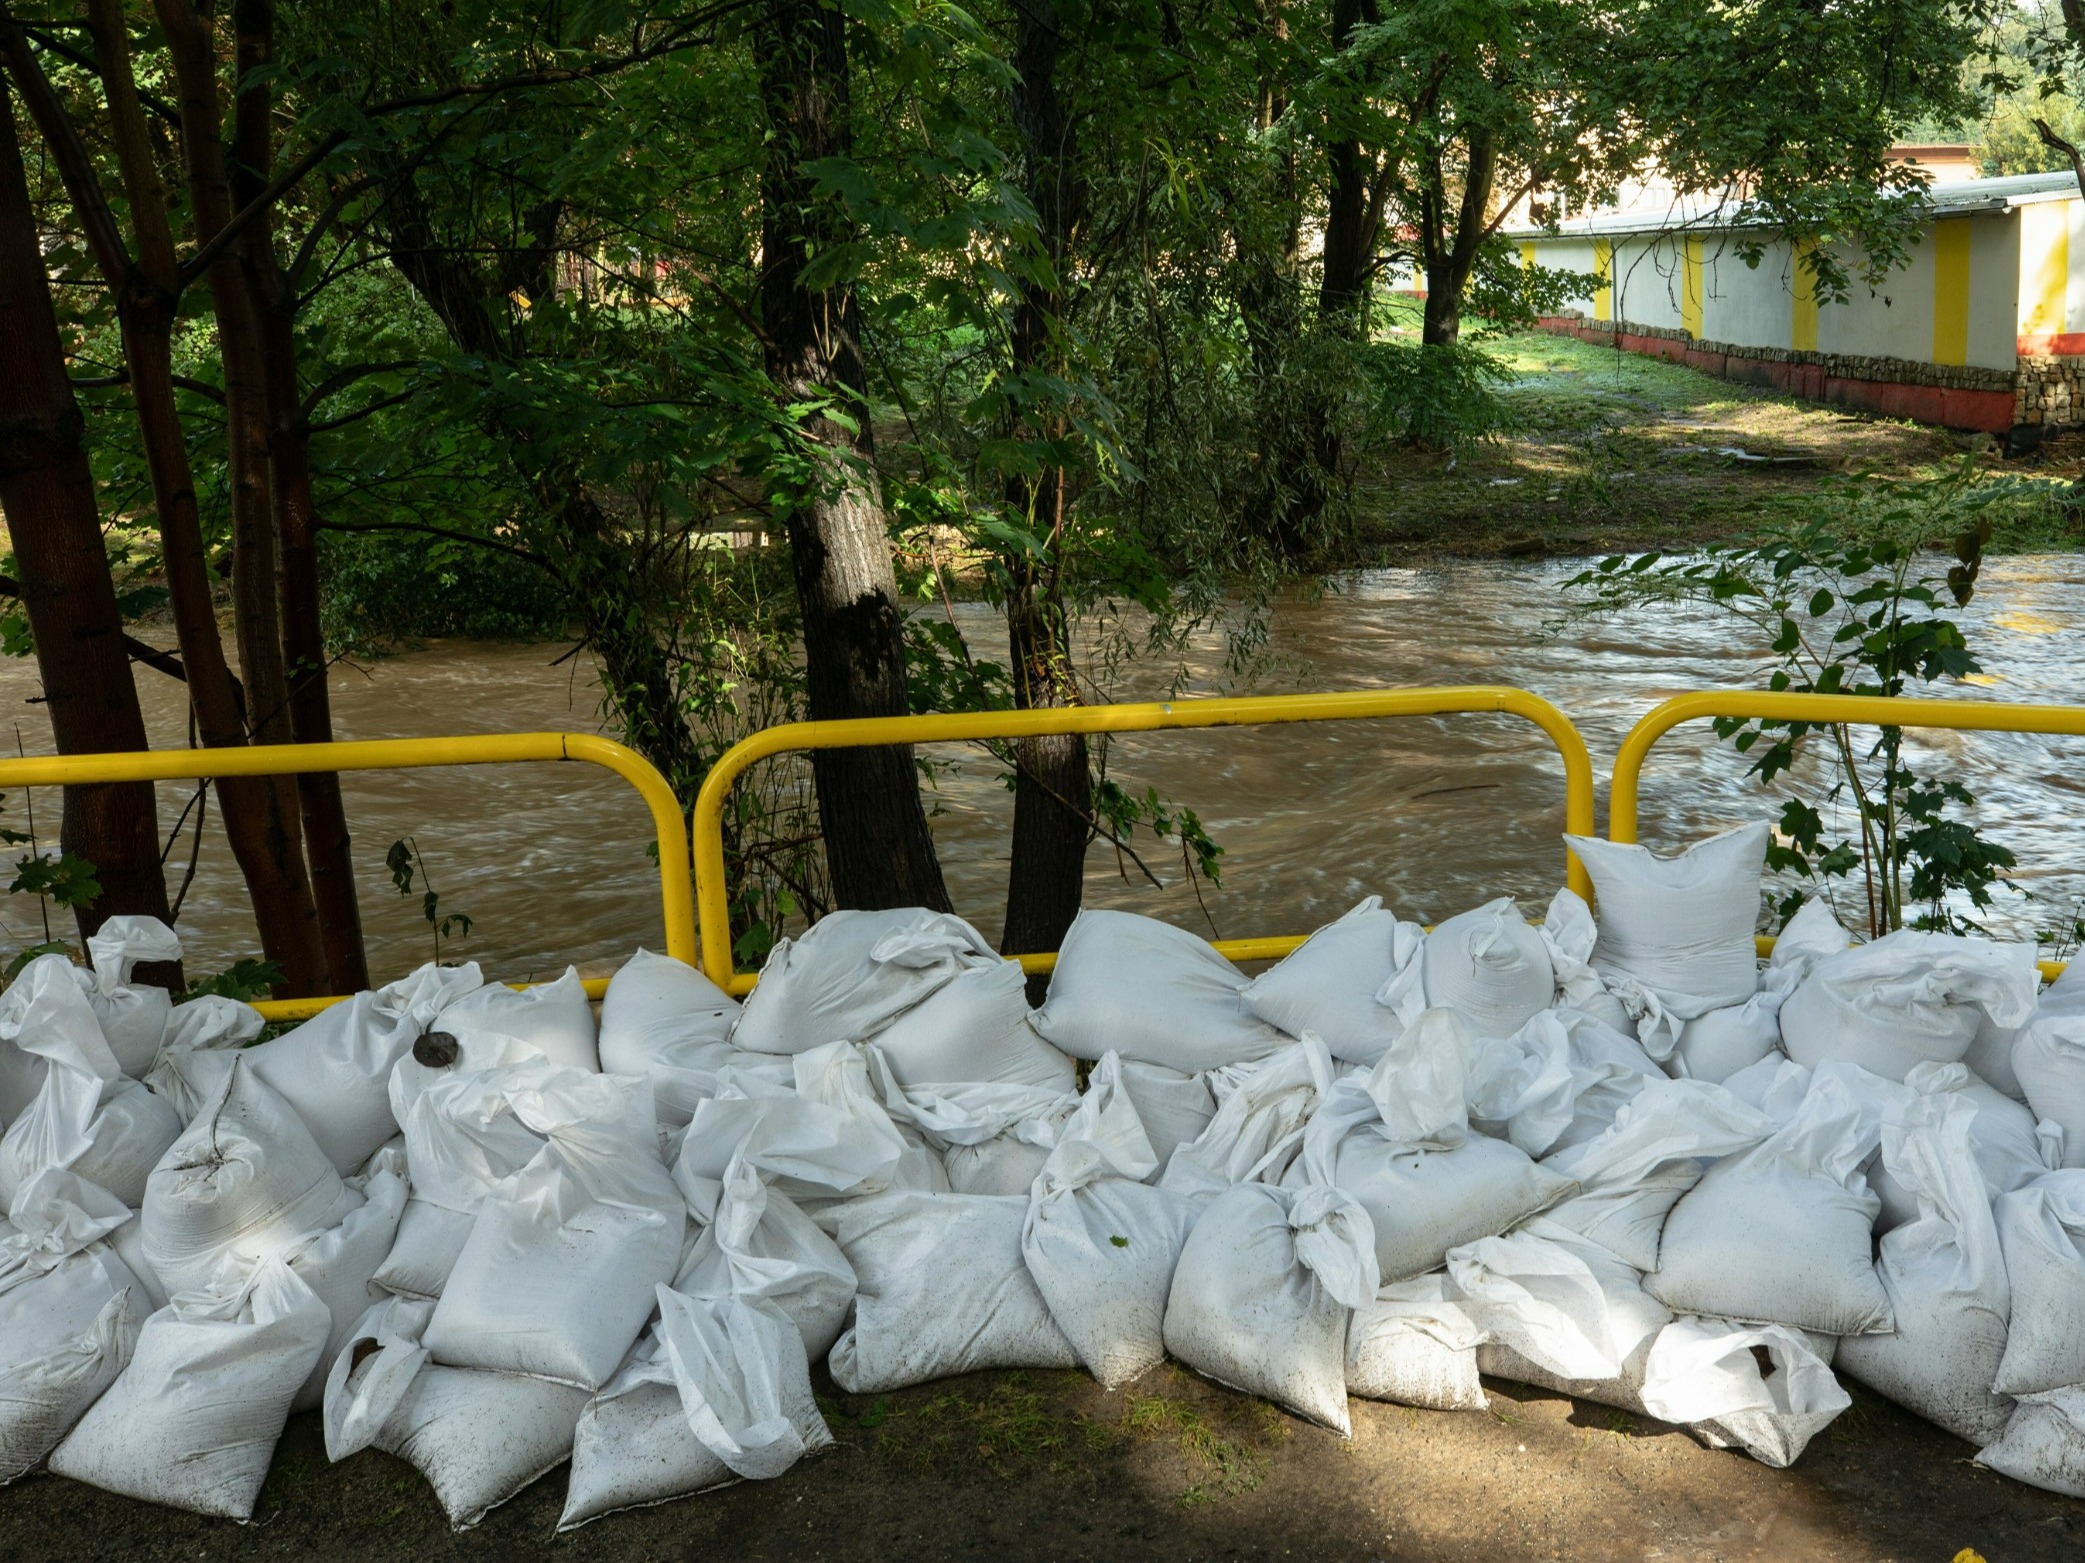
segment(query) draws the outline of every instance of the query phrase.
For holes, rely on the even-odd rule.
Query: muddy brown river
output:
[[[1193,893],[1174,854],[1140,844],[1168,887],[1157,891],[1100,845],[1088,857],[1088,902],[1158,914],[1211,937],[1304,932],[1375,892],[1403,914],[1432,921],[1501,892],[1538,904],[1561,882],[1561,770],[1546,738],[1514,717],[1465,715],[1130,736],[1114,741],[1110,773],[1196,810],[1225,851],[1222,888]],[[1226,677],[1222,636],[1200,636],[1178,661],[1138,663],[1116,683],[1118,698],[1464,683],[1514,683],[1551,699],[1578,723],[1595,757],[1604,827],[1606,770],[1626,729],[1663,696],[1693,687],[1758,687],[1770,658],[1719,616],[1648,610],[1546,632],[1576,562],[1472,562],[1355,575],[1321,597],[1284,601],[1273,616],[1265,666],[1249,689]],[[512,981],[551,973],[570,960],[595,973],[662,937],[648,813],[623,781],[589,766],[568,763],[352,774],[344,779],[374,973],[394,976],[434,953],[417,897],[400,898],[382,867],[391,841],[415,838],[446,911],[471,916],[471,934],[443,948]],[[597,690],[580,658],[552,665],[565,647],[450,643],[332,673],[337,734],[354,739],[553,729],[599,731]],[[1989,926],[2012,937],[2067,921],[2085,886],[2085,836],[2077,829],[2085,740],[1936,732],[1917,737],[1915,749],[1980,794],[1979,820],[2019,855],[2024,895],[2002,894]],[[2085,700],[2085,557],[2053,554],[1994,561],[1962,623],[1986,668],[1983,682],[1944,693],[2006,701]],[[935,829],[956,906],[992,936],[1002,918],[1011,799],[988,756],[952,745],[936,786]],[[1667,844],[1779,809],[1701,724],[1662,740],[1647,768],[1642,837]],[[219,969],[259,946],[213,810],[179,922],[194,974]],[[33,660],[0,663],[0,746],[50,753]],[[183,687],[141,668],[137,675],[154,745],[185,743]],[[59,798],[8,791],[0,822],[55,839]],[[956,616],[981,656],[1003,655],[1003,631],[984,605],[957,605]],[[19,944],[43,937],[35,902],[0,896],[0,936]],[[193,787],[162,785],[161,818],[169,829]],[[189,860],[186,834],[169,854],[169,884],[178,884]]]

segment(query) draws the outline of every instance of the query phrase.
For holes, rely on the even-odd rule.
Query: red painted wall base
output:
[[[1827,375],[1821,363],[1764,360],[1727,355],[1675,338],[1646,336],[1630,332],[1593,331],[1573,317],[1543,317],[1538,323],[1546,331],[1686,365],[1712,376],[1776,390],[1802,398],[1960,430],[2003,433],[2012,427],[2016,400],[2009,391],[1974,390]]]

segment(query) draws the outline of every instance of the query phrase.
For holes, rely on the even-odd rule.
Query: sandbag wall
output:
[[[683,964],[640,951],[612,980],[597,1023],[575,973],[524,993],[432,965],[264,1043],[250,1007],[130,986],[130,965],[179,952],[164,926],[118,918],[93,942],[91,972],[42,956],[0,998],[0,1481],[39,1469],[211,1515],[248,1518],[287,1416],[319,1408],[332,1458],[375,1446],[414,1464],[461,1527],[569,1460],[563,1525],[782,1471],[831,1440],[810,1388],[817,1361],[849,1392],[888,1391],[979,1368],[1080,1367],[1112,1387],[1166,1358],[1344,1432],[1350,1394],[1445,1410],[1483,1407],[1485,1373],[1624,1407],[1783,1466],[1850,1403],[1840,1378],[1856,1379],[1975,1444],[1990,1469],[2085,1497],[2085,969],[2039,993],[2032,948],[1911,932],[1856,946],[1820,904],[1796,916],[1763,969],[1752,953],[1767,829],[1750,825],[1668,858],[1578,837],[1601,912],[1560,891],[1537,926],[1503,898],[1424,931],[1370,898],[1250,981],[1194,935],[1132,914],[1086,911],[1070,931],[1043,1008],[1028,1008],[1022,975],[958,918],[916,910],[837,913],[775,949],[743,1008]]]

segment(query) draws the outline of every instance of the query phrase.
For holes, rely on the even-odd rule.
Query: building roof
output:
[[[1504,237],[1526,240],[1546,238],[1599,237],[1707,229],[1725,229],[1759,225],[1743,201],[1702,198],[1681,198],[1663,208],[1599,213],[1564,221],[1552,227],[1522,227],[1506,230]],[[2080,188],[2072,172],[2064,171],[1958,181],[1933,185],[1923,196],[1932,217],[1943,217],[2002,212],[2018,206],[2078,197]]]

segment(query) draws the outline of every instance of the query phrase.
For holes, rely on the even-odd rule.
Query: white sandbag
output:
[[[657,1291],[659,1359],[668,1364],[693,1436],[738,1476],[764,1481],[781,1475],[806,1454],[831,1445],[832,1438],[813,1397],[800,1332],[772,1303],[729,1298],[697,1301],[662,1285]]]
[[[1456,1012],[1476,1038],[1510,1037],[1532,1016],[1549,1006],[1556,995],[1556,974],[1543,934],[1527,923],[1512,897],[1501,897],[1441,922],[1427,934],[1416,969],[1409,967],[1393,985],[1390,1001],[1408,1021],[1427,1008],[1444,1007]]]
[[[1781,1041],[1779,1015],[1782,1005],[1801,977],[1800,969],[1791,965],[1767,972],[1759,990],[1742,1004],[1711,1010],[1684,1023],[1675,1049],[1666,1065],[1676,1077],[1719,1083],[1777,1052]]]
[[[1369,1215],[1350,1197],[1323,1185],[1292,1189],[1240,1182],[1206,1204],[1179,1255],[1163,1323],[1166,1350],[1195,1371],[1233,1388],[1268,1399],[1347,1436],[1351,1432],[1345,1381],[1347,1332],[1353,1310],[1370,1304],[1378,1288]]]
[[[106,1241],[132,1214],[107,1191],[53,1168],[30,1180],[14,1200],[7,1223],[0,1226],[0,1485],[12,1481],[37,1466],[127,1365],[148,1309],[141,1286]]]
[[[1587,1063],[1574,1043],[1571,1028],[1561,1012],[1546,1010],[1532,1017],[1510,1038],[1472,1038],[1465,1046],[1466,1092],[1471,1126],[1494,1137],[1505,1139],[1532,1157],[1543,1157],[1578,1120],[1581,1096],[1607,1083],[1618,1073],[1604,1062]]]
[[[1482,1410],[1489,1408],[1480,1380],[1476,1353],[1484,1334],[1454,1298],[1445,1273],[1435,1273],[1380,1287],[1371,1300],[1353,1312],[1347,1335],[1345,1374],[1348,1395],[1441,1411]]]
[[[2023,1026],[2000,1026],[1987,1015],[1980,1015],[1977,1031],[1961,1061],[1975,1074],[1998,1092],[2017,1103],[2026,1103],[2026,1094],[2012,1063],[2012,1053]]]
[[[644,1328],[658,1283],[671,1280],[680,1261],[688,1207],[660,1159],[648,1082],[553,1068],[535,1089],[509,1089],[508,1100],[515,1115],[548,1142],[535,1158],[487,1192],[422,1338],[436,1361],[445,1366],[537,1375],[591,1391],[606,1383]]]
[[[121,1495],[242,1522],[250,1518],[293,1399],[322,1353],[331,1324],[323,1302],[277,1258],[269,1258],[221,1291],[183,1292],[145,1321],[129,1365],[50,1456],[51,1471]]]
[[[1135,1378],[1164,1359],[1163,1322],[1175,1264],[1197,1211],[1188,1199],[1145,1183],[1157,1160],[1119,1078],[1119,1060],[1111,1054],[1096,1065],[1077,1112],[1065,1127],[1030,1195],[1022,1233],[1022,1253],[1052,1317],[1094,1378],[1110,1389]]]
[[[1891,1328],[1889,1301],[1871,1262],[1870,1230],[1880,1205],[1859,1170],[1879,1138],[1879,1124],[1838,1077],[1818,1073],[1792,1120],[1752,1149],[1717,1162],[1672,1209],[1662,1234],[1658,1268],[1646,1282],[1651,1293],[1676,1312],[1785,1325],[1840,1337]]]
[[[1741,1447],[1759,1462],[1780,1469],[1793,1463],[1813,1437],[1852,1403],[1810,1341],[1800,1331],[1777,1325],[1735,1325],[1705,1319],[1681,1318],[1664,1328],[1648,1353],[1641,1399],[1650,1416],[1687,1427],[1709,1447]],[[1771,1371],[1762,1371],[1759,1354],[1765,1353]]]
[[[965,970],[998,968],[1002,959],[970,924],[950,914],[905,908],[888,910],[843,910],[826,915],[799,938],[780,940],[773,948],[733,1027],[732,1040],[738,1048],[765,1053],[793,1054],[836,1042],[865,1040]]]
[[[1612,1003],[1600,975],[1591,963],[1598,936],[1597,925],[1588,902],[1567,886],[1556,891],[1545,909],[1540,935],[1549,955],[1556,982],[1556,1005],[1588,1012],[1607,1010]]]
[[[190,1292],[211,1284],[225,1260],[244,1267],[281,1253],[300,1239],[335,1226],[362,1201],[344,1183],[299,1116],[249,1068],[243,1053],[235,1054],[218,1091],[169,1149],[148,1180],[140,1218],[143,1253],[168,1293]]]
[[[1035,1032],[1026,995],[1026,977],[1017,962],[1002,961],[993,966],[977,966],[962,971],[876,1032],[874,1040],[899,1084],[909,1089],[952,1082],[1001,1082],[1033,1086],[1061,1094],[1077,1088],[1074,1062]]]
[[[2085,1386],[2070,1386],[2022,1397],[2002,1435],[1976,1453],[1975,1462],[2002,1475],[2045,1490],[2085,1499]]]
[[[324,1425],[328,1456],[335,1462],[371,1445],[410,1463],[426,1478],[455,1530],[466,1529],[567,1459],[588,1394],[572,1387],[525,1375],[446,1368],[432,1362],[420,1339],[433,1304],[394,1299],[371,1309],[332,1364],[326,1387]]]
[[[1974,1076],[1964,1065],[1917,1065],[1905,1081],[1916,1094],[1955,1093],[1976,1108],[1970,1126],[1973,1152],[1993,1198],[2037,1180],[2062,1165],[2063,1135],[2055,1124],[2037,1124],[2031,1111]],[[1888,1211],[1892,1196],[1882,1186],[1877,1187]]]
[[[78,1041],[84,1047],[105,1053],[109,1050],[98,1020],[83,996],[83,985],[92,979],[79,971],[62,955],[53,953],[30,961],[0,995],[0,1122],[10,1124],[30,1107],[41,1091],[49,1066],[42,1039],[52,1033]]]
[[[389,1172],[379,1172],[364,1185],[362,1206],[348,1214],[340,1224],[287,1249],[284,1256],[292,1272],[307,1285],[326,1307],[331,1324],[326,1346],[291,1404],[292,1413],[320,1409],[330,1366],[370,1307],[384,1299],[384,1291],[373,1282],[374,1274],[392,1248],[408,1192],[404,1180]]]
[[[1170,924],[1124,912],[1088,909],[1080,912],[1065,936],[1044,1006],[1034,1016],[1034,1026],[1044,1038],[1074,1058],[1097,1060],[1108,1052],[1190,1073],[1263,1058],[1291,1040],[1246,1009],[1240,996],[1247,980],[1208,943]]]
[[[2050,1011],[2046,1004],[2043,1011],[2021,1028],[2010,1057],[2017,1079],[2036,1118],[2058,1124],[2063,1132],[2062,1163],[2067,1168],[2085,1167],[2085,1012]],[[2085,960],[2071,962],[2064,975],[2085,970]]]
[[[1057,1326],[1022,1257],[1021,1239],[1028,1203],[1023,1198],[893,1193],[850,1202],[836,1209],[837,1242],[857,1275],[855,1321],[831,1349],[830,1368],[834,1381],[849,1392],[884,1391],[985,1368],[1077,1367],[1079,1355]]]
[[[1757,988],[1754,931],[1760,910],[1760,882],[1769,835],[1768,824],[1756,821],[1696,843],[1674,858],[1660,858],[1642,846],[1573,835],[1565,840],[1587,868],[1594,884],[1599,934],[1592,961],[1612,987],[1616,978],[1631,979],[1658,996],[1667,1010],[1683,1020],[1746,1001]]]
[[[569,966],[557,980],[519,989],[496,983],[475,986],[444,1003],[428,1025],[463,1039],[480,1033],[515,1039],[556,1066],[588,1072],[601,1072],[594,1015],[576,967]]]
[[[1621,1365],[1610,1341],[1606,1295],[1586,1260],[1570,1248],[1523,1230],[1508,1235],[1489,1237],[1451,1251],[1446,1264],[1454,1294],[1490,1344],[1500,1346],[1562,1380],[1596,1380],[1616,1378]]]
[[[1960,1062],[1985,1017],[2000,1025],[2019,1026],[2032,1016],[2036,981],[2033,946],[1901,929],[1871,943],[1819,959],[1782,1007],[1780,1018],[1784,1047],[1791,1058],[1812,1067],[1829,1060],[1851,1062],[1889,1079],[1902,1081],[1916,1064]]]
[[[122,1064],[105,1039],[93,1008],[63,966],[46,966],[22,979],[50,986],[31,1003],[39,1023],[24,1028],[17,1045],[47,1065],[35,1098],[0,1138],[0,1203],[11,1203],[17,1191],[36,1174],[49,1168],[70,1169],[133,1207],[142,1201],[150,1172],[183,1129],[175,1110],[125,1074]]]
[[[1883,1161],[1917,1199],[1918,1218],[1883,1235],[1876,1267],[1889,1298],[1895,1328],[1892,1333],[1848,1336],[1839,1343],[1837,1368],[1913,1412],[1976,1444],[1988,1442],[2003,1430],[2013,1403],[1991,1392],[2006,1347],[2011,1295],[1988,1190],[1973,1155],[1970,1127],[1976,1105],[1953,1092],[1919,1097],[1900,1122],[1885,1121],[1881,1131]]]
[[[651,1081],[660,1123],[674,1127],[687,1123],[697,1101],[716,1093],[716,1072],[738,1052],[728,1040],[741,1006],[699,970],[681,961],[640,948],[613,976],[601,1004],[598,1046],[600,1067],[607,1073],[643,1076]]]
[[[1721,1087],[1743,1102],[1761,1111],[1779,1128],[1792,1120],[1807,1095],[1812,1077],[1812,1070],[1776,1053],[1726,1078]]]
[[[571,1471],[558,1531],[568,1531],[609,1513],[668,1502],[736,1482],[741,1479],[693,1434],[668,1362],[653,1354],[649,1340],[602,1390],[588,1401],[577,1423],[571,1449]]]
[[[1583,1235],[1637,1270],[1648,1271],[1657,1267],[1660,1235],[1673,1205],[1700,1181],[1705,1162],[1751,1148],[1773,1132],[1774,1125],[1760,1112],[1720,1087],[1698,1081],[1664,1080],[1650,1082],[1620,1110],[1611,1126],[1596,1138],[1547,1157],[1542,1165],[1579,1185],[1579,1192],[1549,1209],[1544,1219]]]
[[[1673,1315],[1643,1289],[1641,1273],[1602,1247],[1540,1216],[1516,1232],[1451,1254],[1450,1284],[1486,1337],[1475,1353],[1480,1371],[1642,1414],[1641,1393],[1649,1350]]]
[[[388,1101],[388,1078],[395,1063],[429,1027],[436,1014],[459,995],[481,987],[482,978],[474,962],[455,969],[426,964],[404,979],[333,1005],[294,1030],[243,1052],[245,1065],[301,1117],[338,1172],[349,1173],[399,1130]]]
[[[1429,1010],[1365,1077],[1348,1076],[1337,1082],[1304,1131],[1302,1153],[1290,1175],[1291,1185],[1330,1184],[1350,1195],[1370,1216],[1376,1266],[1382,1281],[1399,1281],[1440,1267],[1449,1249],[1503,1231],[1575,1190],[1570,1180],[1540,1166],[1511,1144],[1469,1132],[1464,1089],[1464,1050],[1470,1040],[1453,1011]]]
[[[489,1191],[533,1161],[546,1140],[515,1112],[508,1093],[555,1086],[555,1068],[538,1056],[506,1067],[479,1069],[420,1063],[417,1054],[446,1057],[423,1037],[394,1069],[388,1094],[402,1128],[412,1186],[391,1249],[374,1275],[376,1284],[400,1296],[438,1298]]]
[[[1133,1102],[1162,1167],[1178,1146],[1196,1139],[1214,1115],[1215,1102],[1204,1077],[1141,1061],[1122,1059],[1120,1068],[1123,1087]]]
[[[673,1282],[673,1290],[695,1299],[713,1301],[731,1297],[773,1305],[798,1328],[808,1361],[821,1360],[842,1330],[856,1291],[855,1274],[836,1244],[785,1195],[769,1187],[744,1158],[734,1158],[722,1180],[722,1197]]]
[[[734,1157],[742,1157],[770,1183],[799,1204],[888,1191],[899,1184],[913,1150],[873,1090],[867,1060],[860,1049],[839,1041],[793,1058],[793,1089],[750,1078],[728,1080],[717,1096],[699,1103],[682,1142],[672,1173],[690,1208],[704,1220],[721,1196],[723,1179]]]
[[[72,969],[111,1048],[128,1076],[141,1078],[154,1061],[165,1035],[173,1006],[170,992],[152,985],[132,985],[133,968],[140,962],[170,962],[182,958],[182,942],[167,924],[150,916],[128,914],[109,917],[87,941],[91,970]]]
[[[2085,1383],[2085,1170],[2072,1169],[2053,1173],[1995,1200],[1993,1212],[2010,1286],[2012,1303],[2008,1338],[1992,1386],[2000,1394],[2024,1397]]]
[[[174,1007],[158,1053],[143,1079],[147,1087],[173,1108],[184,1127],[219,1088],[232,1054],[259,1036],[267,1023],[252,1006],[215,995],[202,995]]]
[[[1563,1028],[1569,1043],[1573,1098],[1571,1120],[1543,1153],[1549,1156],[1598,1137],[1610,1127],[1623,1106],[1650,1083],[1670,1078],[1633,1037],[1587,1012],[1560,1008],[1530,1022],[1530,1028],[1555,1023]]]
[[[1393,980],[1416,961],[1427,937],[1422,925],[1401,920],[1383,907],[1381,896],[1369,896],[1339,919],[1316,930],[1297,950],[1247,984],[1240,995],[1246,1011],[1297,1039],[1307,1031],[1319,1035],[1332,1056],[1350,1064],[1370,1065],[1401,1035],[1405,1024],[1381,997]]]
[[[428,1481],[453,1528],[466,1529],[569,1459],[577,1424],[588,1398],[586,1392],[551,1380],[517,1374],[457,1369],[431,1362],[422,1369],[374,1443],[376,1447],[412,1464]]]
[[[1280,1182],[1302,1144],[1306,1124],[1332,1085],[1335,1068],[1323,1043],[1311,1035],[1260,1061],[1214,1073],[1210,1083],[1223,1092],[1215,1114],[1198,1138],[1175,1149],[1158,1181],[1160,1187],[1182,1198],[1205,1201],[1236,1183],[1246,1181]]]
[[[952,1193],[1025,1196],[1080,1100],[1076,1091],[1012,1082],[950,1082],[903,1089],[892,1074],[878,1043],[866,1049],[885,1104],[896,1122],[913,1128],[940,1155]]]

